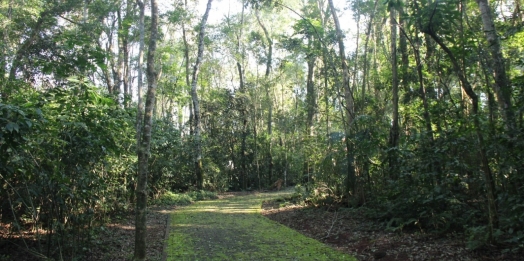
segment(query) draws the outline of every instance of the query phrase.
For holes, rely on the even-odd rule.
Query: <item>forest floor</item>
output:
[[[267,200],[262,205],[261,214],[268,218],[350,255],[354,256],[359,260],[378,260],[382,261],[397,260],[442,260],[457,261],[461,260],[502,261],[524,260],[524,253],[504,253],[502,249],[494,248],[487,248],[471,251],[466,248],[463,236],[459,235],[447,235],[441,236],[422,233],[418,231],[405,231],[401,233],[387,232],[379,222],[367,218],[359,209],[353,210],[349,209],[336,211],[328,208],[322,208],[304,207],[280,200],[276,201]],[[123,261],[132,259],[134,244],[134,214],[130,212],[125,214],[118,219],[106,225],[98,236],[90,254],[86,260],[100,261],[105,260]],[[151,207],[148,216],[148,260],[158,261],[166,260],[165,248],[169,227],[169,217],[171,213],[178,211],[180,207]],[[0,224],[0,261],[6,260],[42,260],[33,255],[29,254],[21,244],[13,244],[13,236],[7,234],[6,224]],[[251,193],[225,193],[220,195],[220,199],[246,195]],[[28,238],[32,235],[23,235]]]
[[[262,214],[266,217],[296,230],[305,235],[315,239],[345,253],[352,255],[361,261],[368,260],[393,261],[419,260],[450,261],[468,261],[472,260],[487,261],[524,261],[524,253],[509,253],[503,249],[494,247],[487,247],[472,251],[466,248],[464,236],[459,234],[450,234],[438,235],[416,231],[391,232],[386,231],[382,223],[366,217],[361,209],[338,209],[307,207],[286,202],[264,201]]]

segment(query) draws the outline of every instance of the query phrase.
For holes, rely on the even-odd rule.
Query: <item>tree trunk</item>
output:
[[[115,94],[120,93],[120,88],[124,81],[123,78],[124,59],[123,50],[124,49],[123,44],[123,22],[120,7],[120,5],[117,10],[117,24],[118,22],[117,31],[117,46],[118,50],[117,57],[117,61],[115,65],[113,62],[113,74],[114,90]],[[119,98],[117,95],[117,101]],[[127,88],[127,86],[124,87]]]
[[[149,47],[147,58],[147,69],[148,89],[146,101],[146,105],[142,130],[142,137],[139,144],[138,155],[138,179],[136,193],[135,247],[134,258],[132,259],[141,261],[146,259],[146,242],[147,228],[146,224],[147,204],[147,188],[148,162],[150,151],[151,136],[153,120],[153,115],[157,84],[157,73],[154,67],[156,47],[156,43],[158,35],[158,8],[156,0],[151,0],[151,23]],[[141,5],[141,9],[143,10],[144,5]]]
[[[128,2],[132,0],[128,0],[126,3],[126,13],[124,18],[122,22],[124,23],[122,27],[122,40],[123,62],[123,80],[124,98],[123,103],[125,107],[129,107],[132,98],[131,95],[131,84],[130,80],[129,59],[129,36],[130,22],[127,20],[130,20],[130,16],[132,16],[131,11],[131,3]]]
[[[242,184],[242,189],[245,190],[247,189],[248,178],[247,171],[247,141],[248,131],[248,121],[247,104],[246,106],[247,99],[245,99],[246,92],[243,72],[242,65],[244,58],[244,53],[241,40],[243,34],[244,14],[245,6],[242,1],[242,5],[240,31],[237,37],[237,49],[236,51],[240,58],[236,63],[239,76],[239,90],[242,95],[240,102],[240,109],[242,122],[241,151],[241,158]]]
[[[194,129],[194,140],[195,144],[194,153],[194,159],[195,175],[197,182],[197,188],[202,190],[203,186],[203,177],[202,154],[201,122],[200,107],[197,90],[197,84],[200,67],[203,58],[205,30],[207,21],[209,14],[211,8],[212,0],[208,0],[207,6],[200,25],[200,29],[198,37],[198,48],[196,60],[193,68],[191,86],[191,94],[193,105]]]
[[[332,0],[328,1],[330,7],[333,19],[335,24],[336,34],[337,39],[339,48],[339,54],[341,61],[341,65],[343,73],[342,78],[342,87],[344,90],[345,102],[346,100],[345,108],[345,112],[348,120],[345,122],[346,148],[347,149],[346,154],[347,164],[348,164],[345,194],[348,195],[355,192],[356,180],[355,170],[353,164],[354,160],[354,156],[352,152],[351,144],[349,140],[351,132],[351,128],[354,118],[354,102],[353,95],[350,88],[349,83],[349,70],[346,59],[345,52],[343,35],[335,8]]]
[[[391,178],[396,179],[398,178],[399,170],[398,166],[397,153],[396,154],[399,141],[399,115],[398,104],[399,100],[398,93],[398,88],[399,82],[398,78],[398,74],[397,41],[397,28],[396,13],[395,6],[390,5],[390,19],[391,41],[391,46],[390,48],[391,56],[392,84],[392,125],[390,129],[389,144],[388,163],[389,161],[389,174]]]
[[[365,102],[366,88],[370,88],[368,86],[369,77],[368,76],[368,60],[367,56],[368,52],[369,39],[371,38],[371,34],[372,26],[375,15],[378,0],[375,0],[373,10],[369,19],[370,19],[366,31],[365,41],[364,46],[363,67],[362,89],[361,93],[362,101],[362,105],[365,106],[366,104]]]
[[[141,130],[143,122],[143,115],[142,113],[144,109],[143,106],[142,96],[143,74],[142,70],[143,64],[143,56],[145,45],[145,36],[144,21],[145,13],[144,15],[145,9],[144,2],[137,0],[137,4],[139,7],[139,34],[140,32],[139,41],[139,50],[138,59],[137,64],[138,62],[137,89],[137,103],[136,134],[136,138],[137,144],[140,144],[141,134]],[[132,197],[135,195],[134,191],[134,183],[132,186]],[[137,154],[139,147],[137,145]],[[132,203],[134,201],[133,198],[131,200]]]
[[[184,45],[185,70],[185,79],[187,87],[191,86],[190,77],[190,68],[189,63],[190,65],[189,56],[189,45],[187,39],[186,31],[185,26],[185,22],[182,22],[182,38]],[[194,134],[193,129],[193,124],[194,120],[193,113],[193,109],[192,102],[190,102],[189,107],[189,121],[190,135],[192,138]],[[187,0],[185,0],[184,2],[184,6],[187,10]]]
[[[500,42],[494,23],[491,10],[487,0],[476,0],[480,10],[483,26],[491,56],[491,62],[494,75],[495,84],[493,86],[499,105],[501,111],[505,121],[506,128],[510,137],[515,136],[515,125],[514,116],[512,108],[511,95],[511,86],[506,73],[505,63],[501,48]]]
[[[258,10],[255,10],[255,14],[258,22],[263,31],[268,42],[267,59],[266,64],[266,68],[264,78],[264,84],[266,88],[266,94],[268,102],[269,109],[268,110],[268,119],[267,126],[269,139],[268,150],[268,179],[271,184],[273,176],[273,169],[272,144],[272,130],[273,104],[272,99],[270,93],[270,87],[269,78],[271,70],[272,57],[273,49],[273,42],[268,31],[260,19],[259,15]]]
[[[306,87],[307,93],[306,92],[307,110],[307,117],[306,122],[307,132],[311,137],[314,133],[313,126],[313,122],[314,118],[317,108],[316,94],[313,77],[314,75],[314,70],[316,57],[312,54],[308,54],[307,61],[308,72],[307,77]],[[311,40],[310,38],[308,44],[311,49]]]

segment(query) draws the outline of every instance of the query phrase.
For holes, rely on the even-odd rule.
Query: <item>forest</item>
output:
[[[524,244],[524,19],[521,0],[345,0],[25,0],[0,0],[0,223],[13,237],[31,231],[44,243],[31,252],[36,256],[72,260],[87,252],[98,227],[121,211],[134,209],[137,214],[137,238],[142,234],[138,220],[144,221],[148,202],[168,192],[205,191],[249,191],[270,189],[279,179],[285,187],[295,186],[306,204],[366,208],[368,215],[393,231],[409,228],[436,234],[461,233],[470,250],[494,244],[508,251],[522,251]],[[145,254],[135,250],[136,261]]]

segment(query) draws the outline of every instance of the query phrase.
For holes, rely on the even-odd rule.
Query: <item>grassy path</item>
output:
[[[337,251],[313,239],[304,236],[296,231],[272,221],[259,214],[262,201],[284,196],[287,192],[263,193],[231,197],[218,200],[203,201],[178,209],[172,214],[168,240],[166,248],[167,260],[315,260],[357,260],[345,254]]]

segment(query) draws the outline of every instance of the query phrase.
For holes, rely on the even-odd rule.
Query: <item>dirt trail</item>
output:
[[[347,254],[335,250],[313,239],[307,237],[294,230],[266,218],[260,215],[261,203],[265,200],[279,198],[291,192],[264,193],[257,193],[244,196],[233,196],[217,200],[199,202],[183,208],[177,209],[171,216],[168,239],[166,245],[167,260],[300,260],[357,260]]]

